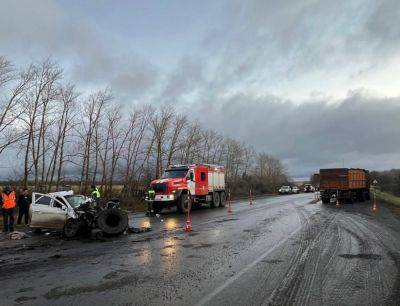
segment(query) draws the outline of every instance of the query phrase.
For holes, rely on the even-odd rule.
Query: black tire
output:
[[[365,196],[364,192],[359,192],[357,196],[357,200],[360,202],[364,202],[365,200]]]
[[[224,191],[220,193],[220,202],[219,207],[225,207],[226,203],[226,194]]]
[[[370,194],[370,193],[371,192],[367,191],[366,190],[364,198],[368,201],[371,199]]]
[[[177,206],[178,212],[182,214],[187,212],[188,206],[189,203],[187,202],[189,201],[188,194],[186,193],[182,193],[177,202]]]
[[[328,197],[322,197],[321,199],[323,204],[330,204],[330,198]]]
[[[93,229],[91,232],[91,237],[94,239],[98,240],[103,238],[103,232],[99,229]]]
[[[152,206],[154,213],[159,214],[160,214],[163,209],[162,205],[160,204],[162,203],[157,202],[153,202]]]
[[[79,220],[70,218],[66,222],[63,229],[63,233],[64,237],[68,238],[72,238],[77,236],[80,230],[80,224]]]
[[[105,234],[110,236],[122,234],[126,229],[128,225],[128,215],[124,211],[114,208],[110,208],[112,209],[107,209],[100,212],[97,220],[98,226]]]
[[[211,208],[216,208],[220,206],[220,194],[217,192],[213,192],[213,195],[211,205],[210,203]]]
[[[348,192],[347,194],[346,192],[344,199],[344,203],[349,204],[353,204],[354,202],[353,196],[352,192]]]

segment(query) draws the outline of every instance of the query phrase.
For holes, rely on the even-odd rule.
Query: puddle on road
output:
[[[283,262],[283,260],[277,259],[271,259],[269,260],[263,260],[260,262],[267,263],[275,264]]]
[[[20,303],[21,303],[34,300],[38,298],[36,297],[21,296],[21,297],[15,299],[14,301],[19,304]]]
[[[184,248],[190,248],[197,249],[206,248],[214,246],[214,244],[208,243],[203,243],[199,244],[182,244],[181,246]]]
[[[135,240],[131,240],[130,242],[135,243],[148,242],[152,240],[153,239],[149,237],[147,238]]]
[[[193,249],[196,249],[207,248],[211,247],[215,244],[210,243],[202,243],[202,244],[194,246]]]
[[[32,291],[34,291],[34,287],[25,287],[27,288],[22,288],[17,291],[16,293],[22,293]]]
[[[360,253],[362,254],[341,254],[337,256],[347,259],[365,259],[376,260],[380,260],[382,259],[382,255],[376,254]]]
[[[203,258],[203,257],[199,255],[195,255],[194,254],[186,256],[186,258],[192,258],[199,259]]]
[[[104,276],[103,275],[103,279],[109,280],[110,279],[114,279],[120,277],[120,276],[122,273],[126,273],[130,271],[123,269],[119,269],[121,270],[117,270],[109,273]]]
[[[237,218],[231,218],[229,219],[216,220],[215,223],[222,223],[227,222],[240,220]]]

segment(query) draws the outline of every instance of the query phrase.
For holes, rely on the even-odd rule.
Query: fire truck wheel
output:
[[[226,203],[226,196],[225,192],[222,191],[220,194],[220,202],[219,207],[225,207]]]
[[[213,192],[213,198],[211,203],[211,207],[214,208],[216,208],[220,206],[220,194],[217,192]]]
[[[188,206],[188,195],[186,193],[182,193],[182,194],[179,198],[177,202],[177,208],[179,213],[186,213]]]
[[[154,212],[154,213],[158,214],[161,213],[161,212],[163,209],[162,203],[158,202],[155,202],[155,200],[152,204],[152,208]]]

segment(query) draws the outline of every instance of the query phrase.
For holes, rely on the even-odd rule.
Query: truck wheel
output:
[[[353,196],[352,192],[349,192],[345,194],[345,198],[344,202],[347,204],[353,204],[354,202]]]
[[[216,208],[220,206],[220,194],[217,192],[213,192],[213,198],[211,203],[211,207],[214,208]]]
[[[225,207],[226,203],[226,196],[225,192],[221,192],[220,195],[220,202],[219,207]]]
[[[70,218],[70,219],[67,220],[65,226],[64,224],[63,233],[64,237],[68,238],[72,238],[76,236],[78,233],[80,229],[80,224],[79,220]]]
[[[322,197],[321,199],[323,204],[330,204],[330,198],[328,197]]]
[[[105,234],[110,235],[118,235],[123,233],[126,229],[128,225],[128,215],[123,211],[119,209],[115,208],[110,208],[112,209],[107,209],[100,212],[98,216],[97,223],[98,221],[98,226]]]
[[[161,212],[163,209],[162,205],[160,204],[162,203],[154,202],[153,203],[152,207],[154,212],[154,213],[158,214],[161,213]]]
[[[178,212],[182,214],[187,212],[188,206],[188,194],[184,193],[182,193],[177,202],[177,206]]]
[[[357,200],[360,202],[364,202],[365,200],[365,196],[364,192],[359,192],[357,195]]]

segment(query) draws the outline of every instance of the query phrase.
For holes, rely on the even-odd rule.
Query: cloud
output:
[[[152,4],[142,4],[142,10],[151,12],[151,20],[123,19],[119,28],[110,26],[110,19],[102,18],[102,12],[109,11],[102,2],[82,7],[52,0],[30,1],[0,1],[0,54],[8,55],[10,60],[24,63],[51,55],[65,68],[65,74],[83,91],[110,85],[117,101],[129,105],[134,103],[175,104],[177,110],[189,112],[193,120],[199,119],[205,125],[238,139],[247,141],[260,150],[264,150],[284,159],[291,173],[304,176],[323,165],[341,165],[343,159],[353,165],[380,168],[398,165],[399,144],[394,140],[399,136],[400,93],[397,82],[400,71],[400,26],[400,6],[397,0],[367,0],[341,1],[289,0],[285,1],[241,0],[223,1],[209,9],[206,2],[196,11],[196,4],[180,7],[185,24],[197,20],[181,31],[186,35],[175,34],[182,24],[173,20],[179,10]],[[145,37],[145,44],[128,32],[131,26],[135,35]],[[121,14],[124,8],[119,7],[117,11],[125,18],[130,14]],[[376,92],[381,95],[372,95],[367,92]],[[161,20],[160,24],[148,24]]]
[[[115,93],[119,96],[124,97],[128,95],[132,98],[138,97],[153,87],[158,77],[158,71],[149,61],[125,49],[124,42],[119,36],[100,27],[89,18],[85,19],[79,14],[72,16],[57,1],[46,0],[42,1],[1,1],[0,6],[0,19],[3,26],[0,27],[0,53],[7,55],[13,60],[27,62],[49,56],[53,57],[59,61],[61,65],[66,66],[66,76],[81,87],[96,87],[112,86]]]
[[[384,169],[388,167],[400,167],[400,163],[398,158],[400,150],[400,142],[396,141],[400,132],[400,98],[389,99],[372,97],[363,92],[353,92],[344,100],[328,103],[323,101],[317,102],[309,102],[297,105],[289,101],[284,101],[274,96],[256,97],[243,94],[234,96],[224,101],[222,107],[218,110],[211,111],[207,108],[200,108],[198,112],[208,116],[201,117],[203,125],[219,131],[231,137],[242,139],[259,149],[273,154],[283,159],[293,176],[305,176],[322,167],[334,166],[341,166],[344,158],[346,167],[364,167],[376,169]]]

